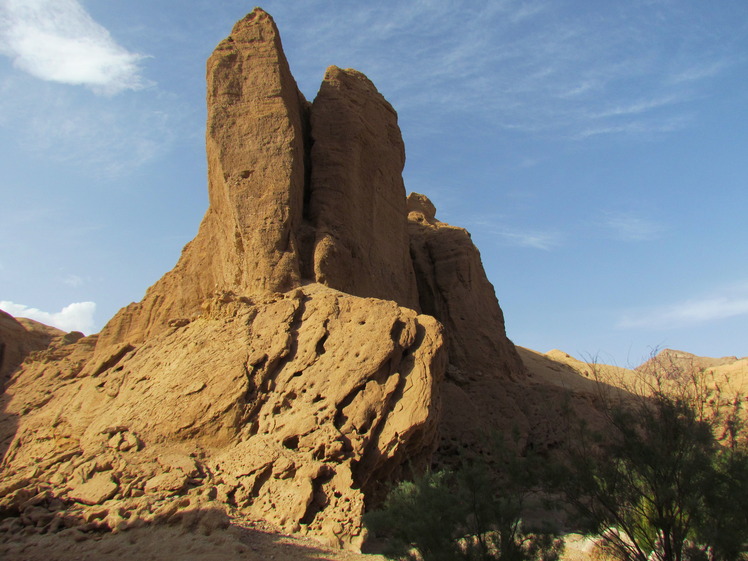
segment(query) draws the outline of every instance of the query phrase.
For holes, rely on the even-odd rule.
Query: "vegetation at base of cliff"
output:
[[[559,468],[556,488],[561,490],[587,534],[599,536],[609,554],[618,559],[641,561],[732,561],[748,558],[748,448],[741,413],[741,398],[724,396],[719,384],[706,371],[683,367],[653,358],[632,382],[612,385],[597,371],[598,408],[606,422],[595,430],[581,421],[570,431],[566,454]]]
[[[556,561],[563,549],[563,543],[549,528],[529,527],[523,523],[522,515],[528,502],[538,490],[543,469],[540,458],[533,455],[518,457],[498,439],[493,458],[495,463],[502,466],[501,473],[497,473],[485,459],[479,459],[465,463],[455,470],[428,471],[410,481],[403,481],[390,492],[381,510],[368,513],[365,518],[368,528],[378,535],[387,538],[389,549],[384,553],[392,559],[427,561],[477,560],[530,561]]]
[[[368,514],[365,520],[372,531],[389,538],[391,559],[437,561],[458,560],[548,561],[559,558],[563,542],[547,530],[527,529],[522,522],[528,498],[542,488],[546,496],[560,497],[574,530],[597,538],[602,554],[621,561],[748,561],[748,433],[742,420],[741,398],[724,396],[719,384],[704,371],[653,361],[632,381],[611,383],[595,368],[597,383],[596,408],[601,418],[592,426],[568,410],[568,440],[562,452],[541,458],[535,454],[521,458],[505,453],[496,465],[503,466],[500,474],[485,461],[466,463],[453,471],[430,472],[398,485],[391,492],[381,510]]]

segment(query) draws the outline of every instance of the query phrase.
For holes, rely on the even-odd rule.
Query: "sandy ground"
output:
[[[308,539],[285,536],[267,527],[232,524],[226,529],[210,531],[189,531],[182,527],[158,525],[128,530],[120,533],[100,532],[83,532],[73,529],[51,534],[31,535],[20,532],[0,534],[0,559],[7,561],[169,561],[179,560],[202,561],[297,561],[314,560],[349,561],[384,561],[385,557],[378,555],[368,555],[324,548],[317,542]]]
[[[173,561],[177,560],[204,561],[302,561],[320,560],[341,561],[386,561],[385,556],[326,549],[313,540],[286,536],[267,528],[253,528],[236,525],[209,533],[187,531],[183,528],[159,525],[129,530],[119,533],[86,533],[75,530],[53,534],[0,536],[0,558],[6,561]],[[561,561],[589,561],[593,558],[594,541],[577,535],[568,535],[565,540],[567,544]]]

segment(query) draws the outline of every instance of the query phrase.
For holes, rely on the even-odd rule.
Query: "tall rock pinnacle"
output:
[[[102,331],[100,348],[115,343],[138,342],[166,328],[169,323],[197,317],[204,300],[215,293],[231,293],[243,296],[287,291],[306,282],[317,282],[353,295],[386,299],[418,311],[419,305],[415,277],[409,253],[404,187],[401,174],[406,157],[395,111],[362,73],[330,66],[313,106],[308,103],[298,89],[283,52],[277,28],[269,14],[257,8],[235,25],[230,36],[219,44],[207,62],[207,97],[208,115],[206,137],[210,205],[195,239],[186,246],[176,267],[149,289],[144,299],[121,310]]]
[[[312,105],[305,100],[292,77],[273,18],[257,7],[219,44],[207,62],[207,150],[209,206],[195,238],[186,245],[175,267],[148,289],[143,300],[121,309],[98,336],[55,339],[17,368],[20,354],[14,359],[9,390],[0,396],[0,444],[9,447],[1,466],[10,483],[0,488],[0,509],[34,508],[37,477],[82,521],[112,512],[102,524],[112,529],[165,520],[187,507],[266,519],[289,531],[305,533],[338,547],[359,548],[367,535],[361,521],[365,510],[380,501],[390,482],[434,463],[450,463],[467,450],[479,453],[489,431],[515,426],[527,433],[528,421],[517,400],[524,367],[505,332],[502,313],[468,232],[436,220],[434,206],[421,194],[406,198],[402,175],[406,154],[394,109],[361,72],[330,66]]]
[[[312,105],[312,176],[309,214],[315,226],[314,274],[317,281],[352,294],[394,300],[407,307],[418,309],[417,289],[408,247],[407,214],[402,172],[405,161],[405,151],[395,111],[364,75],[354,70],[343,70],[331,65],[327,70],[319,92]]]
[[[148,290],[144,299],[121,310],[101,332],[100,346],[125,342],[136,343],[166,328],[170,322],[193,318],[200,314],[202,302],[215,293],[232,293],[240,295],[286,291],[301,284],[299,247],[297,233],[302,221],[306,167],[305,129],[308,118],[308,103],[298,89],[283,52],[278,31],[270,15],[257,8],[234,26],[231,34],[218,45],[207,64],[207,99],[208,115],[206,135],[209,205],[197,235],[184,249],[177,265]]]
[[[235,25],[230,36],[219,44],[207,62],[207,95],[208,115],[206,137],[210,206],[201,235],[210,234],[216,244],[210,247],[214,268],[220,271],[215,288],[240,292],[282,292],[300,284],[299,250],[296,234],[302,221],[305,177],[305,132],[308,104],[298,89],[282,50],[279,34],[271,16],[258,8]]]

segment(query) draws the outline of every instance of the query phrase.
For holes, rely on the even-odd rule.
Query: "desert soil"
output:
[[[369,554],[359,554],[346,551],[326,549],[314,540],[283,535],[267,524],[235,523],[224,529],[207,532],[203,529],[192,531],[180,526],[156,525],[128,530],[120,533],[102,532],[82,532],[76,529],[41,535],[29,535],[22,532],[5,532],[0,534],[0,559],[8,561],[118,561],[127,560],[150,561],[174,561],[179,560],[202,561],[296,561],[317,560],[344,561],[385,561],[385,556]]]

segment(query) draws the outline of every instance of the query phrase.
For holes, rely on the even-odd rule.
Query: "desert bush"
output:
[[[389,494],[382,508],[366,515],[365,520],[370,530],[388,539],[389,549],[384,553],[392,559],[432,561],[473,560],[532,561],[556,561],[562,550],[563,542],[546,528],[528,528],[523,524],[522,516],[527,496],[535,490],[539,481],[539,473],[531,459],[510,454],[499,444],[493,457],[494,465],[498,460],[503,469],[497,470],[487,460],[474,458],[453,471],[443,470],[424,474],[398,484]]]
[[[600,536],[617,558],[636,561],[735,560],[745,557],[748,548],[748,461],[738,399],[726,400],[718,386],[704,370],[682,368],[653,359],[630,383],[610,382],[595,371],[598,384],[597,401],[605,422],[595,429],[581,422],[570,433],[568,452],[559,482],[579,521],[587,533]]]

